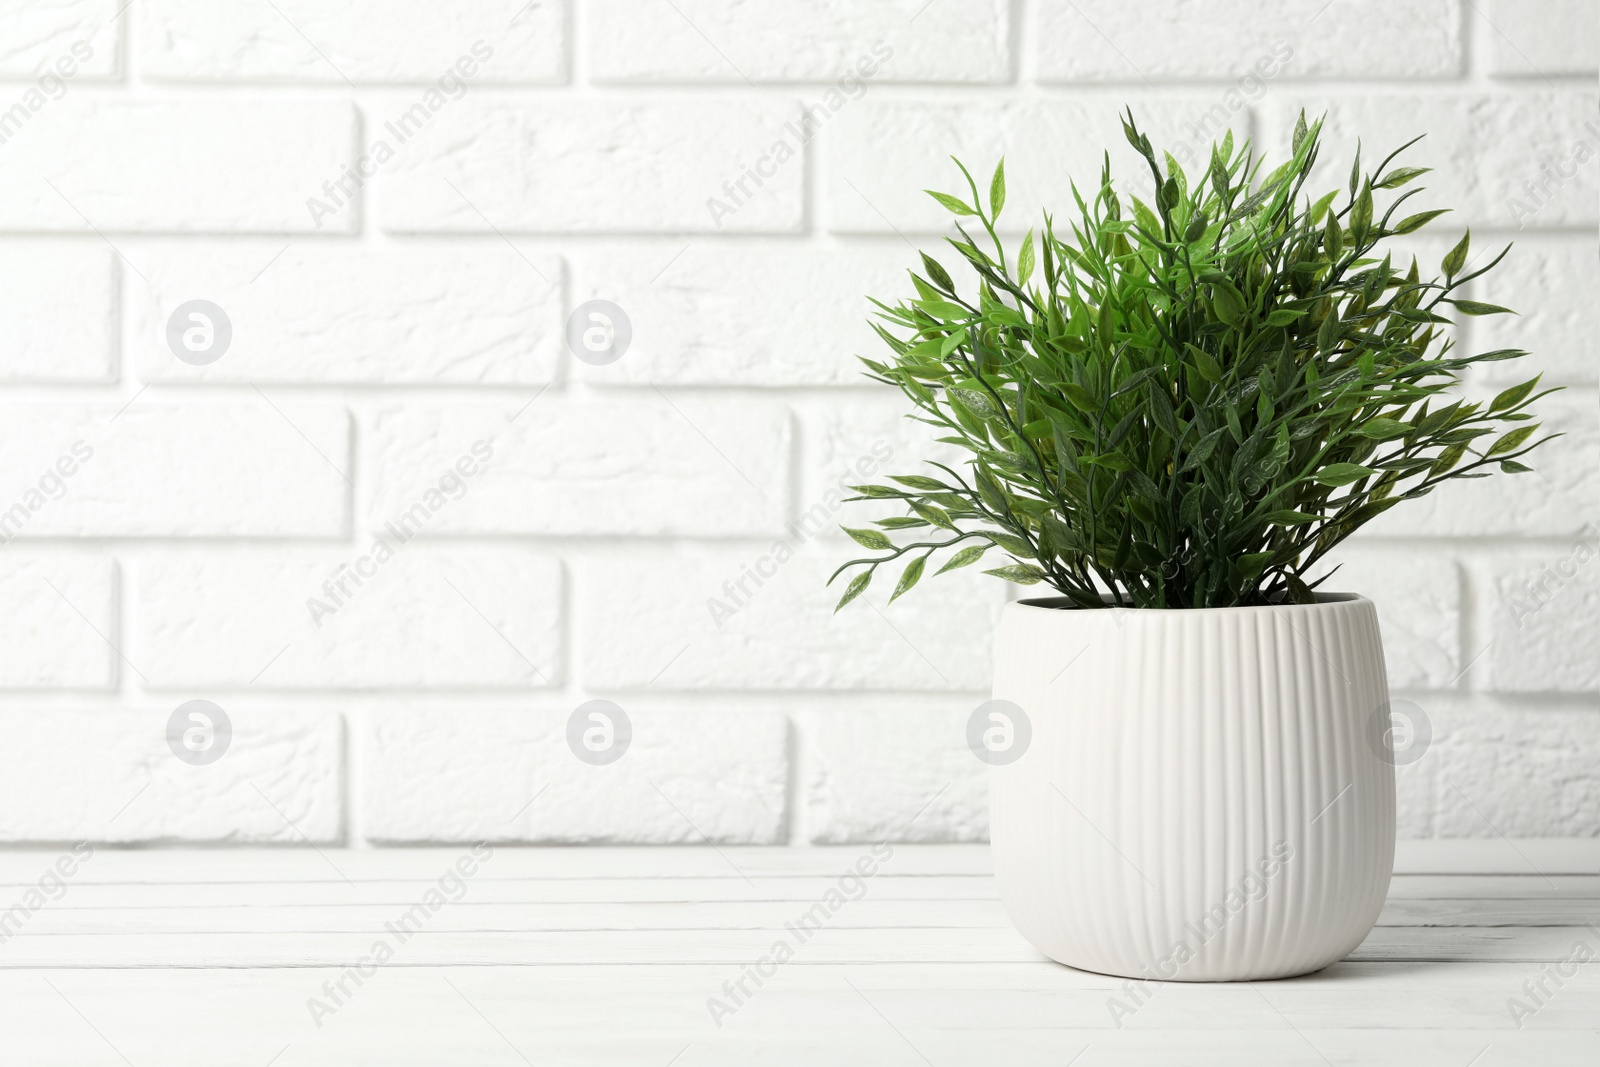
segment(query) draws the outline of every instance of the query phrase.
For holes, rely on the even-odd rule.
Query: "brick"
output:
[[[1600,781],[1593,772],[1600,755],[1600,717],[1594,709],[1536,710],[1494,702],[1448,717],[1435,715],[1436,749],[1427,758],[1437,760],[1439,809],[1437,837],[1592,837],[1600,833]]]
[[[566,728],[571,709],[524,711],[397,709],[374,714],[364,728],[362,762],[365,774],[362,832],[367,839],[383,842],[443,842],[498,841],[579,843],[583,842],[781,844],[786,830],[786,723],[777,713],[662,711],[622,702],[633,731],[629,746],[615,762],[597,767],[578,760],[566,742]]]
[[[852,551],[832,543],[802,544],[792,535],[771,545],[732,546],[720,552],[584,561],[577,568],[580,676],[585,685],[600,689],[884,689],[981,691],[989,685],[991,633],[1004,597],[1004,584],[990,576],[955,573],[932,578],[892,606],[883,605],[894,584],[888,573],[844,612],[832,613],[845,579],[825,588],[827,577]],[[773,572],[758,585],[752,576],[763,570]]]
[[[0,229],[33,231],[308,232],[318,229],[305,203],[327,181],[338,178],[354,147],[355,111],[348,103],[225,99],[198,101],[132,101],[68,98],[31,117],[4,145],[6,165],[0,168]],[[357,221],[349,211],[327,226],[333,232],[354,232]]]
[[[781,243],[756,250],[701,242],[623,247],[601,253],[579,252],[572,257],[575,304],[592,299],[610,299],[628,315],[633,328],[633,342],[623,357],[604,367],[574,362],[580,379],[598,384],[748,385],[753,386],[858,385],[866,382],[856,355],[877,352],[882,344],[867,324],[873,309],[866,298],[910,288],[904,272],[918,261],[899,241],[823,249]],[[796,314],[798,299],[806,310]]]
[[[390,554],[386,556],[374,540],[351,550],[236,551],[155,556],[137,563],[133,597],[138,670],[156,687],[230,686],[268,688],[391,688],[396,687],[525,688],[556,684],[560,680],[562,575],[556,561],[517,550],[483,549],[438,552],[406,543],[386,532],[380,535]]]
[[[519,9],[479,0],[440,5],[420,0],[368,0],[331,6],[310,0],[280,0],[217,5],[198,0],[140,0],[139,65],[141,77],[158,80],[396,83],[436,81],[454,69],[469,82],[541,83],[565,80],[564,2],[540,0]]]
[[[1362,529],[1356,536],[1415,536],[1484,537],[1519,534],[1537,537],[1567,537],[1600,514],[1600,488],[1594,476],[1595,457],[1600,447],[1600,422],[1594,393],[1567,390],[1542,398],[1532,408],[1545,433],[1566,434],[1539,447],[1524,460],[1535,472],[1509,475],[1495,471],[1491,478],[1447,481],[1425,497],[1400,503]]]
[[[1510,307],[1519,314],[1478,317],[1472,322],[1473,351],[1520,347],[1532,353],[1527,359],[1482,364],[1483,379],[1504,386],[1542,373],[1544,383],[1594,386],[1600,379],[1600,348],[1588,310],[1594,293],[1600,290],[1600,279],[1592,239],[1527,233],[1518,236],[1510,253],[1492,272],[1470,284],[1474,298]],[[1506,242],[1482,238],[1485,256],[1497,252]]]
[[[1241,91],[1259,90],[1260,80],[1280,76],[1299,78],[1420,78],[1454,76],[1462,68],[1461,16],[1457,0],[1427,0],[1401,5],[1374,0],[1344,0],[1329,7],[1325,0],[1286,0],[1266,6],[1247,0],[1225,0],[1198,6],[1177,0],[1140,4],[1136,18],[1117,0],[1045,0],[1037,10],[1034,38],[1041,81],[1123,81],[1202,78],[1240,78]]]
[[[0,78],[33,81],[49,70],[60,75],[71,69],[71,78],[102,79],[117,75],[120,30],[127,22],[119,16],[121,0],[60,0],[50,4],[10,4],[0,11]],[[12,105],[2,94],[0,100],[6,100],[3,110]],[[56,66],[63,58],[69,62],[63,67]]]
[[[349,452],[347,418],[343,408],[267,402],[170,404],[135,398],[130,404],[20,404],[6,406],[0,429],[0,501],[18,501],[53,470],[63,474],[64,492],[47,500],[22,523],[20,536],[336,536],[348,529],[348,485],[333,464],[345,469]]]
[[[373,525],[397,520],[446,478],[449,503],[427,519],[426,533],[653,534],[753,535],[781,532],[787,513],[790,431],[788,411],[779,404],[671,399],[663,395],[612,403],[571,402],[551,395],[512,405],[411,405],[383,409],[370,415],[366,430],[368,487],[363,513]],[[448,477],[463,456],[476,471],[465,479]]]
[[[560,262],[552,257],[534,257],[531,264],[507,247],[366,249],[264,244],[244,248],[164,248],[158,252],[142,251],[138,259],[150,284],[131,286],[132,337],[140,377],[147,380],[315,383],[548,384],[564,347]],[[168,344],[168,321],[180,305],[200,297],[221,306],[232,327],[232,343],[218,361],[199,367],[178,358]]]
[[[1546,78],[1564,75],[1595,75],[1600,47],[1600,10],[1589,0],[1490,0],[1486,14],[1478,10],[1487,24],[1481,29],[1489,41],[1490,73],[1496,76]]]
[[[1493,580],[1494,598],[1490,606],[1490,671],[1492,688],[1503,691],[1600,692],[1600,563],[1600,532],[1593,525],[1558,548],[1536,552],[1527,548],[1512,558],[1497,558]]]
[[[895,389],[883,386],[874,397],[800,405],[799,410],[804,440],[802,494],[799,510],[809,532],[849,543],[837,524],[864,526],[874,519],[905,512],[891,504],[843,503],[844,499],[856,495],[850,486],[864,484],[888,484],[889,474],[946,477],[925,463],[936,460],[961,471],[971,455],[957,447],[935,441],[941,432],[909,417],[917,410]]]
[[[119,665],[110,641],[117,640],[115,572],[111,560],[89,556],[20,553],[14,546],[0,555],[0,646],[8,651],[0,660],[0,687],[33,689],[54,688],[103,689],[115,685]]]
[[[1358,593],[1375,602],[1378,613],[1389,683],[1395,689],[1449,688],[1461,672],[1461,573],[1457,562],[1441,554],[1440,548],[1425,543],[1403,548],[1375,549],[1357,546],[1343,547],[1328,558],[1329,567],[1318,569],[1318,576],[1337,564],[1338,569],[1319,589]]]
[[[591,76],[600,81],[847,81],[842,88],[847,92],[866,78],[870,81],[998,81],[1009,75],[1008,5],[998,0],[925,6],[852,4],[845,0],[774,0],[758,5],[731,5],[710,0],[682,0],[670,5],[641,5],[623,0],[597,0],[586,5]]]
[[[1303,106],[1309,118],[1327,112],[1321,159],[1308,184],[1319,191],[1344,187],[1359,137],[1367,169],[1420,133],[1428,136],[1401,156],[1401,164],[1435,168],[1420,181],[1427,191],[1407,201],[1404,211],[1443,207],[1452,209],[1451,226],[1549,226],[1593,224],[1600,190],[1594,158],[1597,139],[1593,126],[1600,95],[1576,89],[1544,92],[1375,95],[1304,98],[1284,92],[1272,94],[1261,104],[1263,141],[1273,159],[1284,159],[1297,113]],[[1586,163],[1576,161],[1574,151],[1579,142],[1587,142]],[[1390,199],[1379,196],[1380,211]]]
[[[798,109],[788,104],[725,99],[655,100],[611,98],[489,104],[468,100],[452,105],[448,122],[431,122],[395,148],[397,153],[376,180],[380,220],[388,231],[525,232],[786,232],[799,231],[803,222],[804,144],[786,124],[798,119]],[[730,186],[756,165],[772,171],[759,188],[747,182],[744,197]],[[712,208],[713,198],[728,206],[729,215]],[[396,138],[384,127],[375,136]],[[788,153],[774,150],[781,139]]]
[[[826,220],[833,232],[945,232],[952,217],[922,190],[929,188],[971,198],[950,156],[955,154],[973,173],[986,197],[989,175],[1003,154],[1007,154],[1007,204],[1001,223],[1018,233],[1040,224],[1040,212],[1048,207],[1062,224],[1074,208],[1067,179],[1077,181],[1080,190],[1097,188],[1104,150],[1111,152],[1113,173],[1137,193],[1148,180],[1148,169],[1126,142],[1114,104],[1059,100],[1018,100],[1002,103],[977,98],[955,103],[868,100],[839,114],[820,134],[827,144]],[[1237,139],[1249,133],[1247,107],[1198,97],[1134,99],[1135,117],[1157,147],[1169,151],[1184,165],[1197,158],[1202,168],[1211,142],[1231,126]]]
[[[797,713],[797,726],[801,739],[803,823],[808,841],[817,844],[893,841],[983,841],[988,837],[988,769],[965,744],[966,720],[983,697],[965,700],[941,698],[933,708],[923,701],[914,706],[882,707],[881,699],[870,706]]]
[[[0,291],[8,295],[0,307],[0,380],[11,382],[102,382],[112,379],[117,348],[117,273],[112,253],[104,248],[28,246],[0,261]]]
[[[1397,838],[1403,840],[1425,839],[1438,836],[1436,828],[1439,796],[1435,760],[1424,757],[1414,763],[1397,766],[1395,770]]]
[[[280,708],[265,710],[238,707],[220,699],[234,731],[229,746],[217,761],[200,767],[178,760],[166,743],[167,720],[182,699],[172,705],[95,711],[16,710],[6,713],[8,743],[0,757],[0,840],[11,842],[88,842],[257,843],[293,844],[337,842],[343,833],[342,726],[336,715]]]

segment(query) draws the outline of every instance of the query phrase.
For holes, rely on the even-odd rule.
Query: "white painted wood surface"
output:
[[[499,849],[469,877],[446,882],[442,907],[413,911],[467,850],[98,851],[70,876],[28,897],[61,852],[0,852],[0,907],[0,955],[0,1063],[69,1067],[307,1067],[560,1064],[721,1065],[923,1065],[1298,1064],[1517,1065],[1600,1065],[1600,961],[1562,966],[1580,945],[1600,954],[1600,842],[1494,841],[1405,844],[1380,925],[1351,958],[1307,978],[1251,984],[1149,984],[1144,987],[1046,962],[1015,934],[998,904],[984,846],[900,846],[831,914],[826,896],[869,849]],[[729,989],[782,940],[794,957],[739,995]],[[804,941],[791,927],[822,901],[826,917]],[[402,941],[393,928],[408,911],[420,916]],[[378,941],[394,952],[381,967],[369,964]],[[711,997],[736,1010],[714,1021]],[[1512,997],[1533,1011],[1513,1019]]]

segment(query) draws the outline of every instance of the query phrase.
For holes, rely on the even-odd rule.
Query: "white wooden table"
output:
[[[0,918],[0,1063],[84,1067],[637,1064],[646,1067],[773,1064],[890,1065],[1334,1064],[1463,1066],[1600,1064],[1600,959],[1555,982],[1549,969],[1583,943],[1599,954],[1600,842],[1489,842],[1406,845],[1380,926],[1350,959],[1304,979],[1250,984],[1153,984],[1136,999],[1121,981],[1048,963],[1012,931],[997,901],[984,846],[896,846],[871,878],[830,901],[828,894],[869,849],[497,849],[466,878],[440,880],[470,850],[97,851],[62,882],[27,897],[61,852],[0,852],[0,902],[24,904]],[[743,975],[782,941],[794,955],[757,981]],[[826,919],[803,938],[790,927],[821,902]],[[1507,1002],[1515,996],[1535,1012],[1514,1022]],[[394,952],[381,966],[372,960],[380,942]],[[1543,979],[1542,1005],[1524,986]],[[711,997],[732,1011],[713,1021]]]

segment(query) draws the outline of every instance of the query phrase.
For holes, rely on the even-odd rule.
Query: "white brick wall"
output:
[[[1160,3],[1150,17],[1133,17],[1139,10],[1118,0],[1039,0],[1039,77],[1052,82],[1108,81],[1129,82],[1149,78],[1236,78],[1287,42],[1290,46],[1294,76],[1333,79],[1441,77],[1458,74],[1462,65],[1460,5],[1454,0],[1415,0],[1401,5],[1378,0],[1339,0],[1339,11],[1326,11],[1327,0],[1276,0],[1268,5],[1249,0],[1222,0],[1204,4]],[[1360,29],[1358,44],[1339,28]]]
[[[139,268],[148,280],[129,293],[132,353],[142,380],[307,383],[544,384],[553,380],[562,348],[561,261],[542,256],[543,280],[510,248],[369,249],[316,244],[250,243],[223,247],[162,244],[137,252]],[[200,367],[174,359],[166,340],[165,324],[176,307],[200,292],[227,310],[234,336],[225,358]]]
[[[104,248],[42,245],[20,245],[15,253],[0,261],[0,291],[8,295],[0,305],[0,341],[4,354],[0,361],[0,379],[10,382],[107,382],[114,378],[117,337],[117,271],[113,253]]]
[[[524,84],[559,82],[564,76],[566,53],[562,36],[563,5],[555,0],[537,0],[513,9],[483,0],[460,0],[446,5],[424,0],[369,0],[331,5],[312,0],[252,0],[221,4],[199,0],[142,0],[139,4],[139,74],[153,81],[279,82],[427,83],[450,71],[474,41],[490,42],[496,63],[475,79]]]
[[[295,233],[316,228],[303,202],[328,179],[337,177],[353,142],[358,112],[346,100],[194,99],[139,101],[100,97],[75,99],[69,94],[33,113],[5,143],[5,160],[0,166],[0,228],[8,231],[103,232],[184,232]],[[345,215],[339,228],[349,231],[354,220]]]
[[[1188,161],[1226,127],[1280,151],[1299,107],[1329,110],[1329,179],[1358,135],[1368,155],[1418,134],[1432,195],[1458,209],[1418,251],[1432,262],[1470,224],[1476,256],[1514,240],[1512,256],[1474,295],[1518,308],[1519,318],[1475,320],[1457,335],[1467,348],[1528,347],[1559,394],[1541,408],[1561,437],[1538,457],[1539,474],[1448,486],[1357,535],[1332,583],[1378,600],[1394,692],[1430,717],[1434,747],[1399,776],[1403,836],[1600,834],[1600,350],[1592,327],[1600,173],[1596,6],[1588,0],[1192,2],[1181,0],[773,0],[536,0],[531,4],[281,0],[0,3],[0,717],[0,841],[409,843],[422,841],[827,843],[875,839],[980,840],[987,834],[985,770],[964,748],[963,723],[988,686],[990,627],[1006,588],[975,573],[936,579],[890,608],[881,588],[839,617],[821,580],[848,554],[840,485],[903,470],[938,447],[852,359],[875,351],[866,297],[900,294],[915,245],[935,250],[947,220],[920,190],[955,187],[954,152],[985,172],[1005,152],[1011,180],[1006,229],[1019,232],[1097,175],[1102,150],[1128,165],[1116,111],[1130,103],[1154,140]],[[181,762],[164,739],[169,715],[193,697],[225,707],[234,737],[215,764]],[[632,722],[629,749],[609,765],[579,761],[565,739],[573,710],[592,697],[616,701]],[[616,363],[579,362],[566,346],[568,315],[592,299],[621,307],[633,338]],[[196,299],[221,307],[231,337],[220,357],[202,365],[175,357],[166,336],[174,311]],[[1514,373],[1500,364],[1473,376],[1468,393],[1489,396]]]
[[[707,96],[669,102],[631,95],[555,101],[546,96],[514,101],[449,103],[411,138],[396,145],[391,169],[376,177],[380,224],[388,232],[526,232],[530,233],[705,232],[720,228],[705,203],[709,197],[730,195],[722,188],[783,135],[783,124],[799,119],[799,109],[774,99],[738,100]],[[804,166],[794,159],[752,191],[752,199],[723,223],[729,231],[795,232],[803,226]],[[395,99],[389,114],[400,116],[412,105],[410,99]],[[392,138],[386,122],[372,136]],[[376,160],[375,140],[368,147]]]

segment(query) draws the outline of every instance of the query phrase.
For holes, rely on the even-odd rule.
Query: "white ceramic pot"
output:
[[[1197,610],[1072,609],[1059,600],[1020,601],[1006,606],[997,639],[994,697],[1020,707],[1032,735],[1020,757],[991,769],[991,837],[999,891],[1014,925],[1036,948],[1057,961],[1091,971],[1130,977],[1198,981],[1274,978],[1312,972],[1344,957],[1368,935],[1385,900],[1392,870],[1395,829],[1394,765],[1388,753],[1387,682],[1376,613],[1370,600],[1330,593],[1314,604]]]

